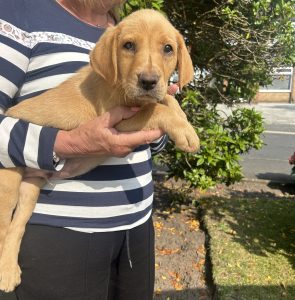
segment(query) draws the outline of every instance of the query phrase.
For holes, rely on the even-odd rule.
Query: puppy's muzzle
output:
[[[143,90],[148,91],[152,90],[155,88],[159,81],[159,76],[155,74],[141,73],[138,76],[138,84]]]

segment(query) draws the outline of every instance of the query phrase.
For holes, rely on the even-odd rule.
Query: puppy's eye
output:
[[[123,46],[124,48],[130,51],[135,51],[135,43],[131,42],[126,42]]]
[[[165,54],[172,54],[173,53],[173,49],[171,45],[170,44],[166,44],[164,47],[164,49],[163,49]]]

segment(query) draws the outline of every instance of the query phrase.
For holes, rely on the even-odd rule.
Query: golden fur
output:
[[[36,124],[58,128],[65,130],[70,130],[96,117],[118,105],[139,106],[143,108],[131,118],[120,122],[116,128],[121,131],[130,131],[157,128],[163,129],[175,143],[177,147],[185,151],[194,152],[199,148],[199,141],[194,129],[188,122],[177,102],[174,98],[166,94],[168,81],[173,71],[178,68],[180,84],[181,88],[193,78],[193,67],[182,36],[161,14],[151,10],[141,10],[127,17],[115,27],[108,28],[91,53],[90,58],[90,65],[83,68],[74,76],[57,87],[39,96],[24,101],[8,110],[6,115],[22,119]],[[40,188],[45,184],[44,179],[38,178],[22,179],[24,168],[0,169],[0,289],[6,291],[12,291],[20,282],[21,271],[17,263],[19,249],[25,226],[31,215],[39,195]],[[149,78],[157,78],[157,83],[154,88],[145,90],[138,83],[140,73]],[[80,175],[99,164],[99,158],[85,159],[85,167],[81,170]],[[165,45],[172,45],[173,51],[164,51]],[[135,43],[136,50],[130,48],[129,42]],[[12,214],[15,208],[13,219]]]

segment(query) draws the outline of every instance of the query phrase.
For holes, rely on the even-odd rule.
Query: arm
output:
[[[46,128],[15,119],[3,116],[4,111],[14,104],[14,100],[24,82],[29,63],[30,55],[29,35],[24,24],[20,23],[24,16],[20,18],[17,14],[24,11],[16,6],[21,6],[23,1],[2,1],[0,4],[0,49],[1,56],[0,63],[0,107],[1,111],[0,120],[0,134],[1,138],[0,149],[0,167],[4,167],[27,166],[35,168],[54,170],[52,150],[57,132],[57,130],[52,128]]]
[[[33,124],[0,115],[0,133],[1,137],[0,150],[0,167],[10,168],[17,166],[26,166],[39,169],[55,170],[53,159],[53,147],[56,135],[58,130],[56,129],[43,127]]]

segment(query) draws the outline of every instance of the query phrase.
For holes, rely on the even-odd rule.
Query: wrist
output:
[[[53,149],[55,154],[59,159],[63,159],[72,157],[74,153],[73,152],[71,149],[72,149],[72,143],[69,132],[63,130],[59,130],[56,136],[54,147],[54,149]]]

